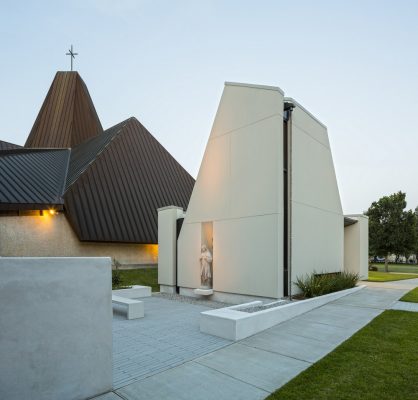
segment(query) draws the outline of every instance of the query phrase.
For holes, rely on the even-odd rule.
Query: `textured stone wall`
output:
[[[117,260],[122,264],[133,264],[152,265],[158,262],[158,245],[133,244],[99,243],[80,242],[63,214],[51,215],[45,212],[43,216],[0,216],[0,256],[21,257],[110,257]]]

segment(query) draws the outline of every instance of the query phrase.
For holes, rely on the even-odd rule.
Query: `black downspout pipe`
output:
[[[178,284],[178,240],[181,229],[184,221],[184,217],[180,217],[182,218],[178,218],[176,222],[176,258],[175,262],[176,268],[175,274],[176,272],[176,286],[175,290],[178,295],[180,292],[180,288]]]
[[[284,294],[288,296],[291,301],[292,297],[292,112],[295,106],[290,102],[284,102],[284,116],[286,131],[284,134],[284,158],[285,162],[284,169],[284,174],[286,178],[284,182],[285,187],[284,190],[284,225],[285,245],[286,249],[284,249],[284,274],[283,278],[284,286]]]

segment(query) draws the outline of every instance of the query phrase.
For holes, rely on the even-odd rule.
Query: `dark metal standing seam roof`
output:
[[[358,222],[357,220],[352,218],[346,217],[344,215],[344,227],[352,225]]]
[[[103,138],[87,141],[74,150],[67,181],[68,186],[64,196],[67,216],[80,240],[135,243],[157,243],[158,214],[157,209],[171,204],[187,208],[195,181],[187,172],[143,126],[134,118],[130,118],[105,132]]]
[[[173,205],[187,208],[195,180],[134,117],[122,122],[104,132],[85,84],[77,72],[57,72],[23,149],[0,151],[0,209],[14,210],[27,209],[45,209],[55,205],[65,209],[67,217],[80,240],[87,241],[140,243],[157,243],[157,209],[164,206]]]
[[[67,177],[66,185],[66,189],[75,181],[96,158],[110,142],[120,131],[127,121],[124,121],[106,130],[103,134],[95,136],[72,149],[70,165]]]
[[[32,148],[68,148],[73,147],[86,140],[99,134],[103,133],[103,129],[86,86],[80,75],[76,71],[70,72],[57,72],[25,144],[25,147]]]
[[[54,207],[58,209],[62,208],[64,202],[62,196],[63,189],[68,167],[70,153],[70,149],[14,149],[16,150],[0,151],[0,209],[5,210],[20,208],[18,209],[46,209],[50,207]]]
[[[23,147],[15,144],[0,140],[0,151],[4,150],[8,150],[21,148]]]

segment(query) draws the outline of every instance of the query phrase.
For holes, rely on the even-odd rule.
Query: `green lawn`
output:
[[[388,267],[390,272],[394,272],[413,273],[418,273],[418,265],[414,264],[397,264],[389,263]],[[384,271],[384,264],[382,263],[372,263],[373,266],[377,267],[379,271]]]
[[[393,281],[409,279],[418,278],[418,274],[397,273],[393,273],[389,272],[389,273],[373,271],[369,271],[369,276],[368,281],[375,282],[380,282]]]
[[[400,301],[409,302],[418,303],[418,287],[414,289],[405,294],[400,300]]]
[[[369,400],[418,399],[418,358],[417,354],[418,336],[418,313],[389,310],[376,317],[373,321],[321,360],[303,372],[280,389],[267,398],[270,400],[337,400]]]
[[[151,286],[153,292],[159,291],[158,278],[158,269],[155,267],[151,268],[134,269],[124,270],[117,270],[121,277],[121,283],[116,287],[112,287],[115,289],[128,286],[137,285]]]

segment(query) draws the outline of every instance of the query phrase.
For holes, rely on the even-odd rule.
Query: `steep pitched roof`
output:
[[[35,148],[63,148],[74,147],[82,142],[103,132],[101,124],[90,96],[87,88],[84,82],[78,73],[74,72],[57,72],[26,142],[24,147]]]
[[[122,122],[103,132],[101,125],[86,87],[77,72],[58,72],[52,84],[24,147],[20,149],[0,150],[0,210],[43,209],[53,206],[58,209],[65,209],[67,217],[80,240],[85,241],[139,243],[157,243],[158,208],[170,205],[180,206],[186,209],[192,192],[195,181],[153,136],[134,117]]]
[[[0,152],[0,210],[19,209],[46,209],[52,207],[62,209],[64,202],[62,197],[63,187],[68,167],[70,153],[70,149],[15,149]]]
[[[21,148],[22,146],[8,142],[0,140],[0,151],[3,150],[7,150]]]
[[[107,146],[120,131],[127,121],[124,121],[106,130],[103,134],[95,136],[72,149],[70,166],[67,177],[66,188],[70,186],[85,170]]]
[[[137,243],[157,243],[158,214],[157,209],[171,204],[186,208],[194,185],[194,180],[187,172],[147,130],[133,117],[107,130],[102,136],[90,140],[73,149],[67,181],[67,190],[64,195],[67,216],[80,240]]]

